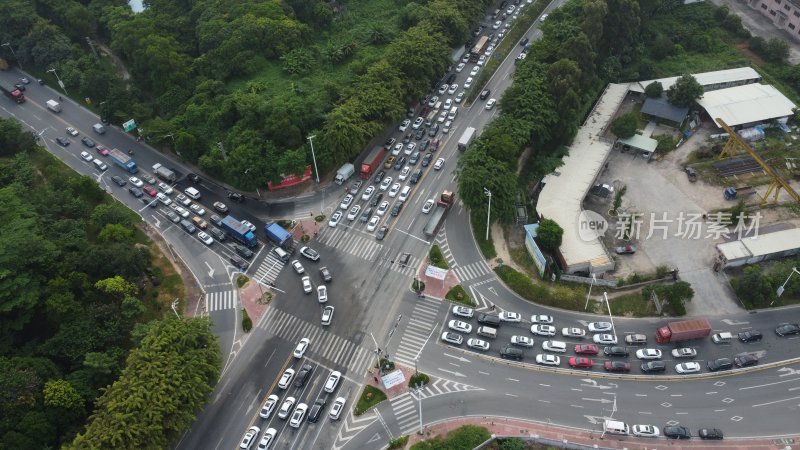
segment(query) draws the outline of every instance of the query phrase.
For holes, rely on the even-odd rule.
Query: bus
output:
[[[481,36],[472,50],[470,56],[470,62],[477,62],[485,50],[489,41],[489,36]]]

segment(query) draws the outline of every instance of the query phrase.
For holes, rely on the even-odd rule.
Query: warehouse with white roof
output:
[[[698,105],[705,110],[709,117],[713,120],[720,118],[730,127],[745,128],[773,120],[785,123],[792,114],[796,105],[771,85],[753,84],[746,85],[706,92],[703,97],[697,100]]]
[[[722,268],[734,267],[757,263],[768,260],[792,256],[800,253],[800,229],[795,228],[744,238],[739,240],[717,244],[717,259]]]

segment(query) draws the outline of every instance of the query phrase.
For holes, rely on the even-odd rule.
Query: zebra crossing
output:
[[[394,352],[394,361],[409,367],[413,367],[418,354],[425,343],[428,339],[435,328],[439,309],[442,305],[442,302],[426,297],[415,299],[415,306],[406,325],[397,348]]]
[[[257,327],[291,342],[296,342],[305,337],[310,339],[311,344],[308,353],[316,362],[326,361],[329,366],[345,366],[350,372],[361,373],[366,369],[374,356],[374,352],[350,341],[342,338],[319,327],[271,306],[258,322]]]
[[[391,270],[404,275],[408,276],[412,276],[418,264],[418,259],[410,254],[408,261],[404,264],[398,263],[402,253],[402,251],[391,258],[385,257],[380,258],[375,264],[375,266],[380,267],[386,266]],[[387,253],[391,252],[390,249]]]
[[[445,227],[442,227],[435,239],[436,245],[438,245],[446,261],[450,267],[454,268],[458,265],[449,247],[449,243],[446,234]]]
[[[485,390],[481,388],[441,378],[437,378],[431,383],[425,386],[420,390],[407,392],[390,400],[391,408],[395,416],[395,420],[401,430],[401,434],[407,434],[419,428],[418,402],[427,398],[457,392]]]
[[[258,267],[253,277],[263,284],[267,284],[274,283],[285,263],[278,258],[272,251],[269,251]]]
[[[356,230],[343,225],[340,225],[335,228],[326,227],[316,237],[317,242],[327,246],[336,248],[368,261],[375,261],[380,254],[384,246],[376,241],[373,235],[364,235]]]
[[[453,268],[454,271],[459,281],[463,282],[484,276],[492,272],[483,259],[464,266],[458,266]]]
[[[213,292],[209,292],[206,294],[207,310],[209,312],[218,311],[236,308],[238,303],[238,297],[235,290],[227,290],[225,291]]]

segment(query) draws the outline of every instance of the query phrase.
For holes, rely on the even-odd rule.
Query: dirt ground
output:
[[[148,236],[161,252],[160,258],[169,262],[173,270],[181,276],[186,294],[186,299],[181,299],[180,306],[185,317],[193,317],[205,315],[204,300],[204,293],[189,270],[185,268],[181,260],[172,258],[173,253],[167,248],[167,244],[159,233],[155,232],[151,227],[145,224],[142,229]],[[170,275],[166,272],[165,275]]]

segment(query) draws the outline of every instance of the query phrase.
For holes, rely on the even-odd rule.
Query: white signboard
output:
[[[434,278],[440,280],[444,280],[447,275],[448,271],[447,269],[443,269],[429,264],[426,268],[425,273],[426,277]]]
[[[383,384],[386,389],[399,385],[405,382],[405,377],[401,370],[395,370],[395,371],[387,374],[381,377]]]

